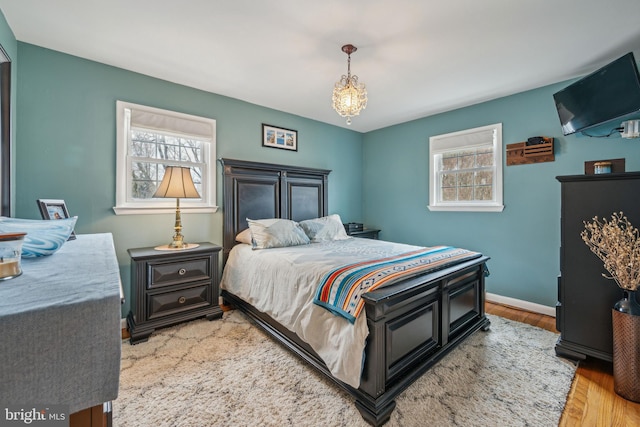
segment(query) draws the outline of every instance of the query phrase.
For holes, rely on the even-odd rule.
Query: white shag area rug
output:
[[[156,331],[147,342],[133,345],[123,341],[119,396],[113,405],[113,420],[116,427],[168,426],[183,427],[228,426],[367,426],[348,395],[269,337],[235,309],[216,321],[199,320]],[[397,405],[386,426],[511,426],[557,426],[560,419],[576,368],[571,362],[555,356],[554,347],[558,334],[521,323],[490,315],[492,324],[489,332],[477,331],[425,374],[396,399]]]

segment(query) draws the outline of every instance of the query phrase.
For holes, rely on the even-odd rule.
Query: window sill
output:
[[[484,205],[480,206],[468,205],[428,205],[428,209],[431,211],[447,211],[470,212],[502,212],[504,208],[504,205]]]
[[[116,215],[124,215],[157,214],[175,214],[176,210],[174,206],[173,208],[167,207],[159,207],[155,208],[151,207],[112,207]],[[212,213],[217,212],[219,206],[205,206],[203,207],[180,207],[180,213]]]

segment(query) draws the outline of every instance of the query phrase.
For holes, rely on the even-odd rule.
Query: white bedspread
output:
[[[376,259],[411,251],[419,247],[370,239],[350,238],[345,240],[339,240],[292,247],[252,250],[250,245],[238,244],[232,250],[225,266],[220,287],[239,297],[273,318],[308,343],[323,360],[334,377],[356,388],[359,386],[366,338],[368,334],[365,312],[361,313],[354,324],[314,304],[313,299],[320,281],[326,273],[337,267],[369,259]]]

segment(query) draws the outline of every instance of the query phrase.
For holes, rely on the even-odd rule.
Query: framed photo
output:
[[[273,126],[265,124],[262,124],[262,146],[297,151],[298,144],[297,137],[297,131]]]
[[[37,201],[42,218],[48,220],[52,220],[70,218],[70,216],[65,203],[64,200],[48,199],[38,199]],[[75,232],[72,232],[68,240],[72,240],[76,238]]]

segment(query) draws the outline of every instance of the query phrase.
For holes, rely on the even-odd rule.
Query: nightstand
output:
[[[156,250],[152,247],[127,250],[131,259],[131,268],[132,308],[127,318],[131,344],[147,341],[155,329],[205,316],[210,320],[220,318],[223,313],[219,305],[219,292],[218,257],[221,247],[203,241],[197,248],[182,250]]]
[[[347,233],[349,236],[356,237],[374,239],[378,239],[378,235],[380,231],[379,229],[364,229],[360,231],[352,231]]]

